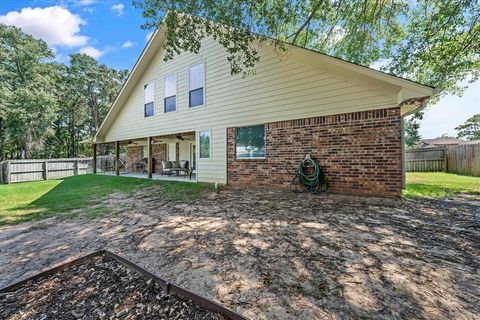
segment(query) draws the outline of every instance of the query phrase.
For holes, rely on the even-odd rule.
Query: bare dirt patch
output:
[[[103,248],[120,253],[150,271],[204,296],[214,299],[245,316],[257,319],[307,319],[318,318],[477,319],[480,312],[480,203],[460,198],[449,200],[404,200],[370,199],[333,195],[315,196],[272,190],[250,190],[226,189],[217,193],[209,192],[195,201],[174,201],[160,198],[157,188],[149,188],[131,198],[116,194],[107,203],[112,212],[101,219],[82,217],[68,220],[46,219],[40,229],[28,224],[0,228],[0,285],[5,285],[25,277],[38,270],[64,261],[66,257]]]

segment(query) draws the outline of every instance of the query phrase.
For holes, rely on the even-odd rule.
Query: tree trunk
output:
[[[6,150],[4,150],[5,143],[4,126],[4,122],[3,117],[0,117],[0,161],[3,161],[5,158],[6,154]]]

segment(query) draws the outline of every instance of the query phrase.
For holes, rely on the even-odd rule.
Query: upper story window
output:
[[[177,87],[176,74],[171,74],[173,75],[169,75],[164,78],[164,111],[165,113],[169,112],[176,111],[176,95]]]
[[[151,82],[144,86],[144,117],[149,117],[154,115],[154,84],[155,83]]]
[[[205,76],[204,69],[204,64],[202,63],[190,67],[189,72],[189,107],[193,107],[205,104],[204,103],[204,74]]]
[[[242,127],[236,128],[236,158],[246,159],[251,158],[265,158],[265,125],[255,125],[257,126]]]

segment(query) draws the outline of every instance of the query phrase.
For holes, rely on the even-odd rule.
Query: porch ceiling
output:
[[[161,144],[181,142],[183,141],[190,142],[195,142],[195,132],[194,131],[190,132],[186,132],[173,134],[153,136],[152,139],[154,144]],[[147,137],[140,139],[134,139],[121,141],[121,144],[125,146],[140,146],[147,145]]]

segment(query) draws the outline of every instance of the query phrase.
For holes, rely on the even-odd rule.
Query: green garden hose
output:
[[[305,190],[311,193],[317,193],[321,189],[320,191],[325,191],[325,183],[320,167],[316,161],[315,161],[308,156],[298,164],[292,184],[292,190],[300,191],[297,186],[298,182],[302,185]]]

